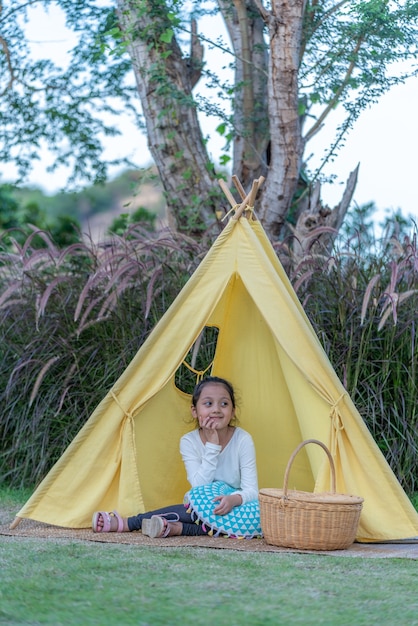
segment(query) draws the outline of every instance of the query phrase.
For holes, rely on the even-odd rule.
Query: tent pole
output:
[[[23,518],[19,518],[21,517],[16,516],[12,523],[9,525],[9,529],[12,530],[13,530],[18,526],[22,519]]]
[[[231,207],[233,207],[237,204],[234,198],[227,185],[223,179],[219,179],[219,183],[224,193],[231,205]]]
[[[244,200],[246,196],[245,190],[244,189],[241,183],[236,175],[233,175],[232,178],[233,183],[234,181],[235,186],[237,189],[241,198],[241,200]]]
[[[253,181],[252,187],[250,192],[245,198],[236,211],[232,219],[239,220],[242,214],[246,209],[248,207],[253,207],[255,200],[255,198],[259,188],[265,179],[261,176],[260,178]]]

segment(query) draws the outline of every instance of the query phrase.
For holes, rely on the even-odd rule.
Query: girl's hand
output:
[[[199,423],[204,432],[205,437],[206,441],[214,444],[219,445],[219,435],[217,429],[218,424],[218,420],[209,417],[205,418],[199,417]]]
[[[218,502],[213,511],[214,514],[219,515],[224,515],[230,512],[234,507],[242,504],[242,497],[238,494],[230,494],[232,495],[218,496],[213,499],[214,502]]]

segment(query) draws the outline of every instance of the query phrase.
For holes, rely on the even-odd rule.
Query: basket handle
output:
[[[288,479],[291,467],[295,457],[302,447],[310,443],[314,443],[322,447],[327,454],[331,469],[331,490],[332,494],[336,494],[336,489],[335,466],[331,454],[327,447],[321,441],[314,439],[308,439],[299,444],[292,454],[288,462],[286,469],[284,478],[283,493],[283,497],[287,499],[288,483]]]

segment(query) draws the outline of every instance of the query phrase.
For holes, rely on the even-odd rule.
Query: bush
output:
[[[76,218],[65,215],[49,216],[40,203],[33,200],[19,201],[14,197],[14,189],[9,185],[0,185],[0,232],[3,232],[2,241],[3,248],[11,250],[15,241],[22,247],[30,234],[37,229],[46,231],[58,246],[64,247],[81,240],[80,231],[80,224]],[[45,240],[39,236],[31,240],[31,247],[46,247]],[[45,198],[41,199],[45,203]]]

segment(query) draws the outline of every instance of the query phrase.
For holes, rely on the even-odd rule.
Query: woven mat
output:
[[[346,550],[324,551],[307,551],[284,548],[268,545],[264,539],[233,539],[225,537],[174,537],[154,539],[144,536],[139,532],[115,533],[95,533],[90,529],[72,529],[59,527],[23,519],[15,529],[10,530],[9,524],[0,524],[0,536],[16,539],[23,537],[50,540],[60,540],[83,541],[138,546],[169,547],[194,547],[233,550],[251,552],[307,553],[337,556],[372,558],[405,558],[418,559],[418,543],[382,544],[365,544],[355,543]]]

